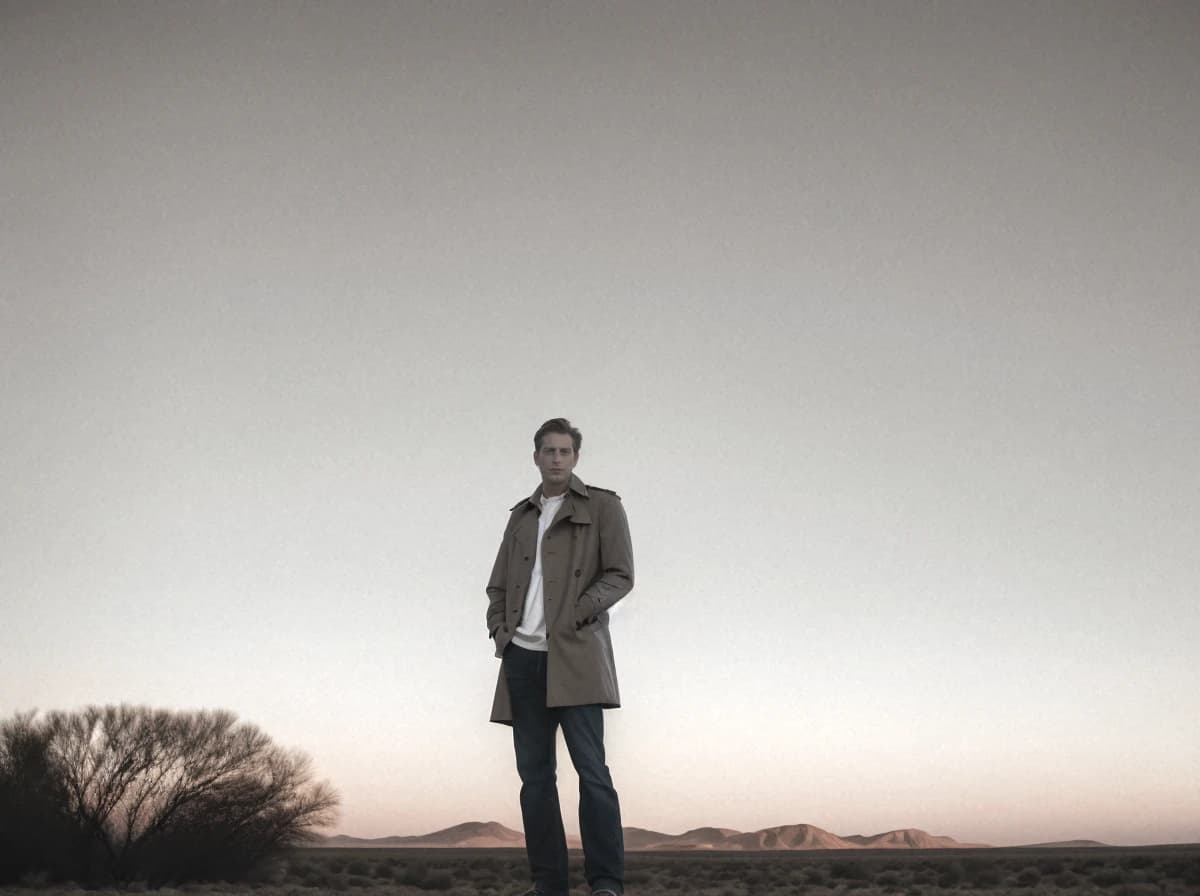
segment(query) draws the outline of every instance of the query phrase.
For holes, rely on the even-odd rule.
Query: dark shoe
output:
[[[613,890],[606,888],[593,890],[590,896],[622,896]]]

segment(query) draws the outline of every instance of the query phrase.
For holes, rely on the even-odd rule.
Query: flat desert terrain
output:
[[[925,850],[826,850],[771,852],[628,852],[626,892],[629,896],[848,896],[937,896],[1071,894],[1094,896],[1193,896],[1200,893],[1200,844],[1144,847],[1080,847]],[[252,884],[207,884],[155,891],[161,895],[239,893],[257,896],[315,896],[327,893],[352,893],[367,896],[512,896],[528,885],[523,849],[386,849],[316,848],[301,850],[276,864],[262,880]],[[119,891],[88,891],[31,883],[31,887],[0,889],[0,893],[93,896]],[[588,893],[582,876],[582,854],[572,851],[572,896]]]

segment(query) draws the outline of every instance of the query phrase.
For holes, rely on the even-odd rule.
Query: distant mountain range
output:
[[[983,848],[988,844],[958,842],[950,837],[932,835],[922,830],[910,828],[869,835],[840,836],[808,824],[796,824],[771,827],[751,832],[742,832],[727,828],[701,827],[676,835],[633,827],[623,828],[625,848],[629,851],[658,850],[682,851],[687,850],[741,851],[787,850]],[[388,848],[418,847],[439,848],[487,848],[524,846],[524,835],[497,822],[468,822],[424,835],[386,837],[370,839],[340,835],[319,839],[312,845],[325,847]],[[1065,845],[1104,845],[1091,841],[1071,841],[1063,844],[1036,844],[1040,846]],[[568,837],[568,846],[579,848],[579,837]]]
[[[387,848],[410,847],[450,847],[473,848],[524,847],[524,836],[522,832],[512,830],[497,822],[466,822],[446,829],[423,835],[397,836],[369,839],[339,835],[331,837],[322,837],[314,841],[312,845],[327,847],[374,847]]]
[[[1076,840],[1060,841],[1030,844],[1023,848],[1068,848],[1091,847],[1104,847],[1110,845],[1098,841],[1085,839],[1081,840]]]

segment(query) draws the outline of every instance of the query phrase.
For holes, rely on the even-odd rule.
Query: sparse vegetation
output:
[[[326,783],[312,783],[307,758],[275,746],[265,734],[226,711],[176,712],[124,706],[90,707],[79,712],[23,713],[0,723],[0,883],[35,885],[70,882],[91,886],[159,887],[192,881],[241,880],[264,886],[280,881],[290,872],[280,856],[305,841],[311,828],[332,822],[337,798]]]
[[[634,852],[627,854],[627,896],[920,896],[1192,896],[1200,879],[1200,847],[1176,847],[1043,850],[1017,849],[910,851],[887,850],[737,853],[698,853]],[[384,896],[511,896],[529,882],[522,850],[386,849],[306,848],[286,853],[279,873],[270,879],[234,884],[186,884],[181,889],[190,896],[242,893],[251,896],[320,896],[329,892]],[[586,896],[581,853],[571,853],[572,896]],[[42,890],[39,895],[68,894],[83,896],[76,888],[43,889],[53,882],[31,878],[27,883]],[[163,896],[183,896],[179,890],[164,889]]]

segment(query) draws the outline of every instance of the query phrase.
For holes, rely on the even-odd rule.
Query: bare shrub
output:
[[[956,887],[962,882],[965,873],[963,865],[960,861],[952,860],[943,866],[937,880],[937,885],[942,888],[951,888]]]
[[[1148,855],[1134,855],[1128,857],[1121,863],[1124,868],[1129,869],[1147,869],[1153,867],[1155,863],[1155,857]]]
[[[1189,886],[1193,886],[1200,887],[1200,859],[1193,859],[1183,865],[1181,872],[1177,875],[1183,882]]]
[[[1065,870],[1054,876],[1055,886],[1061,889],[1068,889],[1080,885],[1083,880],[1080,876],[1068,870]]]
[[[1000,868],[992,866],[986,866],[980,868],[972,873],[969,881],[971,885],[980,888],[991,888],[998,887],[1003,881],[1003,875]]]
[[[0,722],[0,884],[36,879],[46,882],[71,878],[79,872],[78,864],[86,855],[84,835],[68,809],[69,799],[62,779],[50,761],[49,734],[34,722],[36,712],[28,712]]]
[[[1040,882],[1041,875],[1038,869],[1033,867],[1027,867],[1019,872],[1016,877],[1016,885],[1023,888],[1027,887],[1031,887]]]
[[[926,887],[936,885],[939,875],[935,868],[926,867],[916,873],[913,879],[914,885]]]
[[[866,880],[869,876],[865,868],[861,862],[856,860],[835,860],[831,866],[831,876],[851,880]]]
[[[428,874],[428,869],[422,862],[414,862],[406,868],[401,879],[401,883],[419,887],[423,885]]]
[[[899,886],[900,882],[900,873],[896,870],[888,869],[877,874],[874,880],[875,885],[887,888],[894,888]]]
[[[454,884],[452,872],[446,870],[433,870],[427,875],[422,885],[425,890],[449,890]]]
[[[1041,874],[1049,876],[1052,875],[1058,875],[1064,871],[1064,865],[1061,859],[1057,858],[1051,858],[1039,862],[1038,867]]]
[[[1120,887],[1117,891],[1118,896],[1160,896],[1161,892],[1159,887],[1155,884],[1147,882],[1141,882],[1137,883],[1127,883]]]
[[[1091,872],[1090,878],[1093,884],[1103,887],[1110,886],[1121,883],[1124,880],[1122,872],[1115,868],[1107,866],[1103,866]]]
[[[811,885],[825,885],[828,881],[828,876],[826,868],[821,865],[816,865],[807,869],[804,873],[805,882]]]
[[[243,879],[269,859],[309,839],[311,829],[332,823],[338,799],[327,783],[313,783],[307,757],[276,747],[264,733],[227,711],[176,712],[124,705],[87,708],[78,712],[51,712],[38,721],[31,712],[0,725],[0,771],[13,762],[13,743],[39,744],[50,800],[57,817],[69,820],[66,846],[56,840],[59,856],[71,858],[53,869],[88,884],[144,880],[153,885],[186,880]]]

